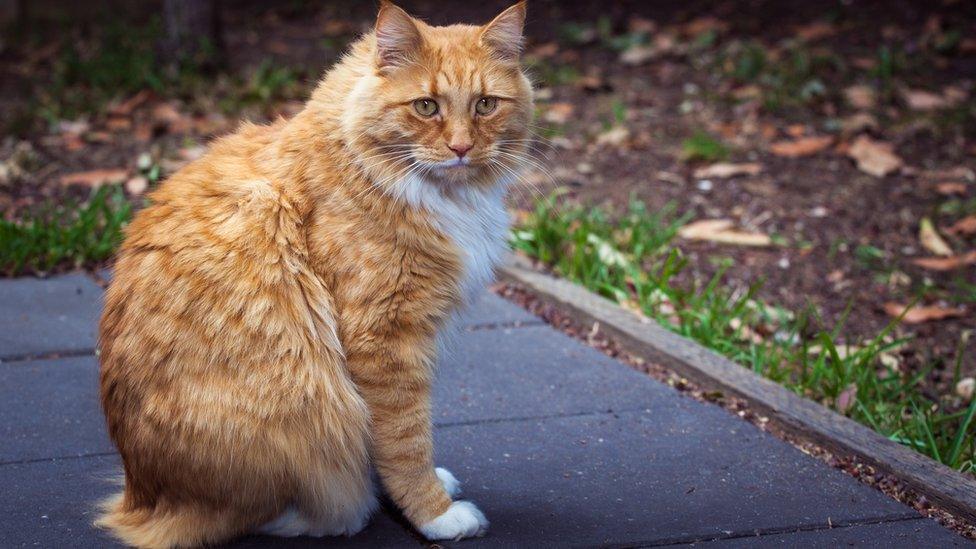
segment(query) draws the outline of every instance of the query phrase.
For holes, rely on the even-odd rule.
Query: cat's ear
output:
[[[381,0],[380,7],[375,26],[375,31],[377,47],[376,65],[381,69],[389,68],[409,64],[422,45],[422,38],[419,30],[413,18],[402,9],[386,0]]]
[[[506,60],[517,61],[521,52],[523,44],[523,29],[526,16],[526,1],[522,0],[504,11],[484,27],[481,33],[481,42],[498,56]]]

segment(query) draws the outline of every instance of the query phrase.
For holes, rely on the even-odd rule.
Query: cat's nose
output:
[[[449,148],[456,154],[457,154],[458,158],[462,158],[473,148],[473,144],[469,143],[453,143],[448,145]]]

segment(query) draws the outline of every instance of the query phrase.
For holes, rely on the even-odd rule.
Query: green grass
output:
[[[120,244],[123,236],[122,230],[131,217],[131,206],[125,199],[120,188],[107,186],[94,191],[88,200],[82,204],[70,203],[56,205],[48,204],[16,221],[0,220],[0,272],[7,276],[29,273],[46,273],[56,269],[80,267],[108,259]]]
[[[681,155],[684,160],[689,161],[708,161],[710,162],[727,159],[729,155],[729,149],[725,144],[703,131],[698,130],[691,136],[683,141]]]
[[[976,401],[966,407],[951,396],[933,398],[922,391],[922,381],[929,371],[905,373],[896,366],[895,351],[908,342],[892,336],[896,320],[875,337],[857,341],[844,341],[845,326],[850,309],[831,325],[811,311],[791,311],[764,302],[756,297],[760,282],[747,289],[733,289],[723,281],[728,262],[722,263],[714,277],[698,281],[687,272],[687,261],[671,242],[685,218],[676,216],[672,208],[652,213],[641,202],[632,202],[626,211],[616,216],[602,209],[568,205],[554,196],[540,201],[526,222],[512,232],[512,246],[547,264],[558,274],[657,321],[669,329],[713,349],[749,369],[848,416],[905,445],[961,471],[973,473],[976,454]]]

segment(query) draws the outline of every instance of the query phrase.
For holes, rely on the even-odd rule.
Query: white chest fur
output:
[[[404,199],[413,206],[423,208],[428,212],[435,227],[453,240],[461,255],[464,270],[460,283],[464,298],[467,302],[478,291],[491,281],[496,267],[504,256],[509,223],[509,217],[504,205],[504,196],[507,182],[501,181],[488,189],[460,188],[447,196],[431,184],[419,178],[409,178],[398,183],[398,190],[402,190]]]

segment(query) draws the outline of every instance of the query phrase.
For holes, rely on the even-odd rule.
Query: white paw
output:
[[[452,499],[461,494],[461,484],[451,472],[445,468],[437,467],[435,469],[435,473],[442,483],[445,490]]]
[[[294,507],[288,507],[282,514],[259,528],[259,533],[279,537],[293,537],[305,535],[312,527],[309,523]]]
[[[421,526],[419,530],[428,540],[458,540],[463,538],[484,535],[487,531],[489,524],[483,513],[472,503],[466,501],[457,501],[452,504],[447,511],[433,520]]]

